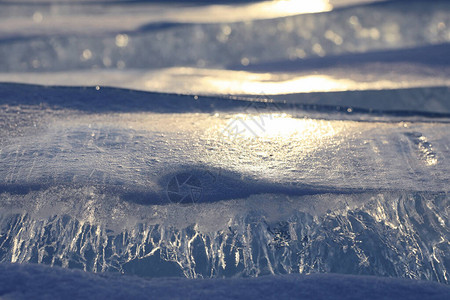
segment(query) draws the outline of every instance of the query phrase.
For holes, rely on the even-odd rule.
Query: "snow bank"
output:
[[[269,276],[254,278],[200,280],[178,279],[160,279],[144,280],[135,277],[104,275],[97,275],[80,271],[39,265],[23,264],[0,264],[0,298],[5,299],[135,299],[288,299],[331,299],[335,300],[354,299],[402,299],[409,300],[418,299],[441,300],[450,298],[450,287],[432,282],[363,276],[328,274]]]

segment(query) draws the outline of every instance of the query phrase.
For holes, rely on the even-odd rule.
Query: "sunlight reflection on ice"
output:
[[[234,22],[273,18],[289,16],[299,14],[313,13],[331,11],[333,7],[328,0],[317,0],[313,1],[307,0],[280,0],[276,1],[266,1],[258,3],[230,6],[232,5],[212,5],[202,8],[200,14],[197,12],[194,16],[193,12],[188,9],[168,17],[178,20],[176,21],[190,22],[194,19],[196,22],[215,23],[219,20],[222,22]]]
[[[138,70],[98,70],[39,73],[0,73],[0,81],[7,82],[16,82],[33,84],[81,86],[111,86],[145,91],[189,94],[228,95],[237,95],[248,94],[258,95],[262,93],[274,95],[279,94],[344,91],[393,89],[419,87],[429,87],[439,85],[450,86],[450,79],[444,75],[438,74],[429,75],[416,72],[405,73],[404,71],[380,72],[367,72],[360,70],[350,72],[337,69],[323,72],[271,73],[257,73],[242,71],[179,67],[146,71]],[[93,54],[86,49],[86,58],[80,57],[85,60]],[[125,63],[120,60],[117,64],[119,68],[123,68]]]
[[[356,83],[353,81],[346,79],[336,79],[332,77],[324,75],[309,75],[283,81],[265,81],[261,77],[254,80],[251,77],[244,81],[243,78],[230,78],[226,79],[214,78],[205,78],[203,82],[206,86],[210,86],[213,90],[224,93],[258,94],[262,91],[269,94],[297,93],[300,92],[328,91],[348,90],[355,87]]]
[[[336,133],[334,128],[329,123],[324,124],[320,121],[312,119],[302,119],[294,118],[284,113],[274,113],[272,114],[239,114],[233,115],[223,130],[224,136],[231,138],[243,138],[248,139],[260,137],[267,139],[279,138],[288,139],[315,141],[314,143],[321,139],[332,136]]]
[[[306,0],[281,0],[277,1],[270,1],[270,2],[254,4],[251,10],[254,10],[260,14],[267,15],[271,15],[278,14],[286,16],[287,15],[291,15],[305,13],[322,12],[331,10],[332,6],[330,5],[328,0],[318,0],[314,1]]]
[[[209,164],[221,168],[225,165],[232,166],[235,170],[250,175],[261,174],[268,179],[274,180],[285,171],[289,172],[293,162],[300,163],[313,153],[340,146],[340,134],[345,127],[353,124],[325,120],[294,118],[286,113],[260,114],[240,114],[232,115],[217,127],[210,128],[210,134],[217,137],[225,147],[218,153],[209,157]],[[234,162],[241,160],[244,153],[249,159],[238,165]]]
[[[170,88],[176,86],[180,93],[184,93],[213,94],[262,94],[282,94],[358,90],[403,88],[421,86],[433,86],[437,84],[448,85],[450,81],[444,78],[432,78],[425,76],[417,76],[413,74],[399,74],[392,78],[394,74],[354,74],[350,79],[349,74],[340,73],[335,75],[308,73],[286,73],[282,74],[256,73],[241,71],[217,70],[210,70],[191,68],[172,68],[160,71],[156,74],[150,74],[145,80],[141,76],[142,83],[135,82],[136,85],[145,86],[145,90],[164,92]]]
[[[75,13],[66,16],[55,9],[50,13],[44,14],[36,10],[31,18],[27,17],[18,18],[12,27],[9,19],[0,19],[0,35],[15,32],[19,29],[25,32],[76,32],[83,33],[89,28],[89,32],[103,31],[106,25],[110,30],[123,31],[135,30],[147,24],[168,22],[183,23],[215,23],[238,22],[249,22],[255,20],[278,18],[301,14],[315,13],[331,11],[333,7],[328,0],[279,0],[275,1],[266,1],[244,4],[227,5],[223,4],[194,5],[185,5],[181,2],[177,5],[167,5],[162,2],[158,4],[137,4],[130,7],[123,7],[120,23],[106,15],[87,12],[82,15],[83,22],[79,22],[81,16]],[[106,11],[118,9],[114,6],[102,8]],[[345,5],[349,5],[353,2],[349,0]]]

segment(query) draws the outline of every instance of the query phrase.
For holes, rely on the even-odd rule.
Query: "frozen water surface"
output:
[[[106,88],[45,88],[34,86],[4,85],[2,113],[7,120],[1,131],[16,134],[2,135],[1,169],[2,205],[2,260],[16,262],[36,262],[95,271],[115,270],[144,276],[183,275],[188,277],[249,276],[276,273],[307,273],[316,271],[382,275],[428,279],[447,282],[448,239],[448,126],[445,112],[436,116],[411,112],[399,120],[388,115],[397,112],[388,110],[384,114],[344,112],[324,106],[310,110],[285,103],[156,94]],[[196,179],[182,188],[187,174]],[[71,102],[60,100],[70,94]],[[179,182],[170,184],[175,175]]]
[[[423,279],[448,285],[450,265],[449,222],[450,143],[449,60],[449,4],[445,1],[317,1],[312,7],[295,1],[168,5],[149,1],[84,1],[80,3],[38,1],[28,5],[11,2],[0,2],[0,246],[1,276],[39,276],[40,272],[57,276],[102,283],[103,277],[60,269],[7,263],[35,263],[100,273],[114,281],[119,273],[147,278],[160,277],[213,278],[290,274],[333,273]],[[279,285],[304,284],[310,277],[285,276],[196,282],[200,289],[218,291],[218,286],[265,286],[268,279]],[[390,282],[379,278],[315,275],[313,287],[325,280],[338,285],[351,281],[362,290],[369,280],[389,290]],[[440,300],[448,291],[448,286],[417,281],[401,294],[416,299],[423,293]],[[140,284],[141,289],[166,286],[168,281],[144,281],[124,278],[123,285]],[[1,295],[23,297],[34,289],[16,285],[11,295],[0,285]],[[391,283],[402,291],[405,280]],[[334,293],[335,298],[347,299],[348,294]],[[174,279],[182,294],[184,285]]]

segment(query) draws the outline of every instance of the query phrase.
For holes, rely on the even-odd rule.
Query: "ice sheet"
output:
[[[0,262],[37,263],[96,272],[116,272],[144,277],[180,276],[189,278],[252,277],[274,274],[345,273],[423,279],[449,284],[449,115],[449,5],[448,1],[316,1],[314,7],[292,1],[169,5],[148,1],[86,1],[82,4],[35,1],[31,4],[0,2],[0,82],[0,126]],[[6,271],[40,273],[37,267],[0,265]]]

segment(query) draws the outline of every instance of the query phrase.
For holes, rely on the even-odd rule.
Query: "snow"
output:
[[[311,299],[421,299],[447,299],[450,295],[450,287],[430,282],[377,277],[327,274],[268,276],[258,278],[199,280],[189,280],[180,278],[143,280],[135,277],[91,274],[76,270],[70,270],[30,264],[0,264],[0,280],[3,284],[0,288],[0,296],[4,299],[127,299],[146,299],[150,298],[165,299]]]
[[[449,80],[450,5],[445,1],[344,1],[292,6],[293,2],[199,3],[166,4],[152,1],[86,1],[82,4],[35,1],[28,5],[0,2],[0,296],[6,298],[53,297],[142,298],[152,295],[159,298],[208,298],[305,297],[343,299],[443,299],[448,297],[450,251],[449,214],[450,123]]]

